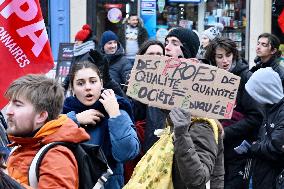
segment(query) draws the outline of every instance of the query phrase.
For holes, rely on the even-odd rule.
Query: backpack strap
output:
[[[51,143],[44,145],[37,153],[33,159],[30,166],[28,174],[29,184],[32,188],[36,189],[38,188],[39,174],[39,168],[42,161],[45,155],[49,150],[55,146],[60,145],[67,147],[70,149],[70,147],[72,144],[73,143],[61,142],[51,142]],[[107,170],[98,180],[94,187],[91,189],[102,189],[104,185],[107,181],[109,177],[109,176],[113,175],[113,172],[107,163],[108,170],[107,168]],[[107,162],[107,161],[104,156],[105,161]]]
[[[43,158],[48,151],[52,148],[57,145],[61,145],[65,146],[67,144],[64,142],[54,142],[47,144],[42,147],[37,153],[33,159],[29,169],[28,175],[29,183],[30,186],[36,189],[37,188],[38,188],[39,171],[39,167]]]

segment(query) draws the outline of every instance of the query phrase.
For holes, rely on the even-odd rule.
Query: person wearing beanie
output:
[[[96,38],[93,34],[93,32],[91,28],[88,24],[86,24],[82,26],[81,30],[78,31],[75,36],[75,43],[73,49],[73,55],[69,70],[71,70],[72,66],[77,63],[81,61],[83,61],[93,59],[91,55],[90,56],[90,51],[96,49]],[[70,83],[69,72],[67,76],[63,82],[63,86],[65,90],[66,93],[68,89]]]
[[[189,29],[188,29],[180,27],[170,30],[170,31],[166,37],[165,42],[165,55],[167,56],[179,58],[195,58],[198,51],[199,43],[200,45],[199,39],[196,33]]]
[[[172,109],[170,112],[154,107],[149,107],[146,116],[146,129],[151,128],[165,128],[167,118],[174,131],[174,155],[172,175],[174,188],[224,188],[224,175],[225,173],[223,163],[223,147],[222,126],[216,120],[212,120],[217,128],[218,134],[215,133],[218,138],[218,142],[213,138],[214,134],[211,123],[205,122],[205,118],[199,117],[197,122],[193,121],[190,114],[187,110],[176,108]],[[189,29],[180,27],[170,30],[165,40],[165,55],[174,58],[195,58],[199,45],[199,39],[196,33]],[[147,137],[145,135],[145,143]]]
[[[86,25],[83,25],[81,30],[77,32],[77,33],[75,36],[75,43],[74,48],[73,50],[75,59],[79,60],[92,49],[95,49],[95,45],[96,39],[95,41],[95,36],[93,36],[93,32],[89,25],[88,24],[84,24]]]
[[[275,72],[272,68],[269,67],[265,68],[261,68],[253,74],[245,86],[245,88],[249,94],[258,102],[264,106],[264,117],[262,125],[260,127],[257,140],[253,142],[250,149],[252,157],[252,183],[254,189],[271,188],[275,188],[278,181],[277,179],[279,175],[284,168],[283,158],[284,156],[284,98],[282,84],[279,74]]]
[[[204,55],[206,51],[207,47],[211,41],[217,37],[220,37],[222,32],[224,28],[223,24],[219,23],[218,23],[213,27],[211,27],[205,30],[204,31],[201,35],[200,42],[201,43],[198,51],[197,58],[202,59],[204,58]]]
[[[165,39],[165,55],[170,57],[179,58],[194,58],[197,52],[199,45],[199,39],[196,33],[189,29],[180,27],[171,29]],[[144,148],[145,152],[151,148],[154,143],[158,140],[158,137],[154,135],[153,131],[156,129],[160,129],[165,127],[166,120],[167,114],[166,116],[163,110],[157,107],[149,107],[147,111],[147,115],[146,116],[147,120],[146,124],[147,136],[145,136],[145,142]]]
[[[100,51],[104,58],[107,62],[109,65],[109,72],[110,76],[113,80],[119,84],[122,84],[120,88],[123,88],[123,86],[126,82],[130,73],[132,66],[131,62],[125,57],[125,53],[124,49],[120,43],[118,38],[116,34],[109,30],[103,33],[100,42]]]

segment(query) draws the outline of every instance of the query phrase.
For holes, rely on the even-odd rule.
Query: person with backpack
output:
[[[131,106],[128,100],[124,98],[115,95],[112,89],[103,89],[103,85],[98,67],[90,61],[83,61],[73,65],[70,76],[71,88],[74,96],[67,97],[64,102],[63,113],[65,113],[76,122],[79,126],[84,128],[89,133],[91,138],[87,143],[101,146],[109,165],[113,172],[104,186],[105,189],[117,189],[122,188],[124,184],[123,169],[123,164],[124,162],[134,158],[139,154],[140,144],[133,124],[134,120]]]
[[[64,98],[64,88],[54,79],[48,78],[43,75],[30,74],[19,78],[12,82],[5,93],[5,97],[9,99],[9,103],[6,110],[8,128],[7,133],[14,149],[7,161],[7,166],[8,174],[27,188],[29,188],[30,182],[28,175],[29,170],[33,159],[42,146],[54,142],[65,142],[78,143],[89,140],[90,137],[84,129],[79,127],[70,119],[65,115],[60,115],[62,109]],[[73,189],[79,187],[78,165],[73,153],[68,147],[58,145],[48,151],[42,160],[39,169],[38,188],[42,189],[61,188]]]

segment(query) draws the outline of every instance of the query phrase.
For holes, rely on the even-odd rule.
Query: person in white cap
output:
[[[224,28],[223,24],[219,23],[218,23],[213,27],[211,27],[205,30],[204,31],[201,35],[200,42],[200,46],[198,52],[196,56],[196,58],[200,59],[204,59],[204,57],[207,47],[211,41],[217,37],[221,36],[221,32],[222,32]]]

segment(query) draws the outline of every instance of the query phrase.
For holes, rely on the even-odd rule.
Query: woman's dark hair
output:
[[[141,46],[137,53],[137,55],[144,55],[149,47],[153,45],[159,45],[163,50],[163,56],[165,53],[165,48],[164,46],[160,41],[156,40],[147,40],[149,41],[145,41]]]
[[[267,38],[269,43],[271,46],[271,51],[276,50],[276,54],[275,52],[272,56],[275,58],[279,58],[281,56],[282,52],[279,50],[280,42],[279,38],[273,34],[269,33],[262,33],[262,34],[258,36],[258,41],[261,38]]]
[[[73,87],[73,81],[76,73],[80,70],[84,68],[90,68],[96,72],[101,79],[101,77],[100,72],[98,67],[93,63],[91,61],[85,60],[87,61],[81,61],[75,64],[74,63],[69,74],[70,76],[70,84],[72,89]]]
[[[205,59],[209,61],[211,65],[216,66],[217,66],[216,63],[215,57],[216,55],[216,50],[217,48],[221,48],[225,50],[228,53],[232,53],[233,55],[233,60],[238,61],[240,57],[239,56],[239,52],[237,49],[236,43],[232,40],[228,38],[222,37],[217,37],[211,41],[207,47],[205,55]]]

